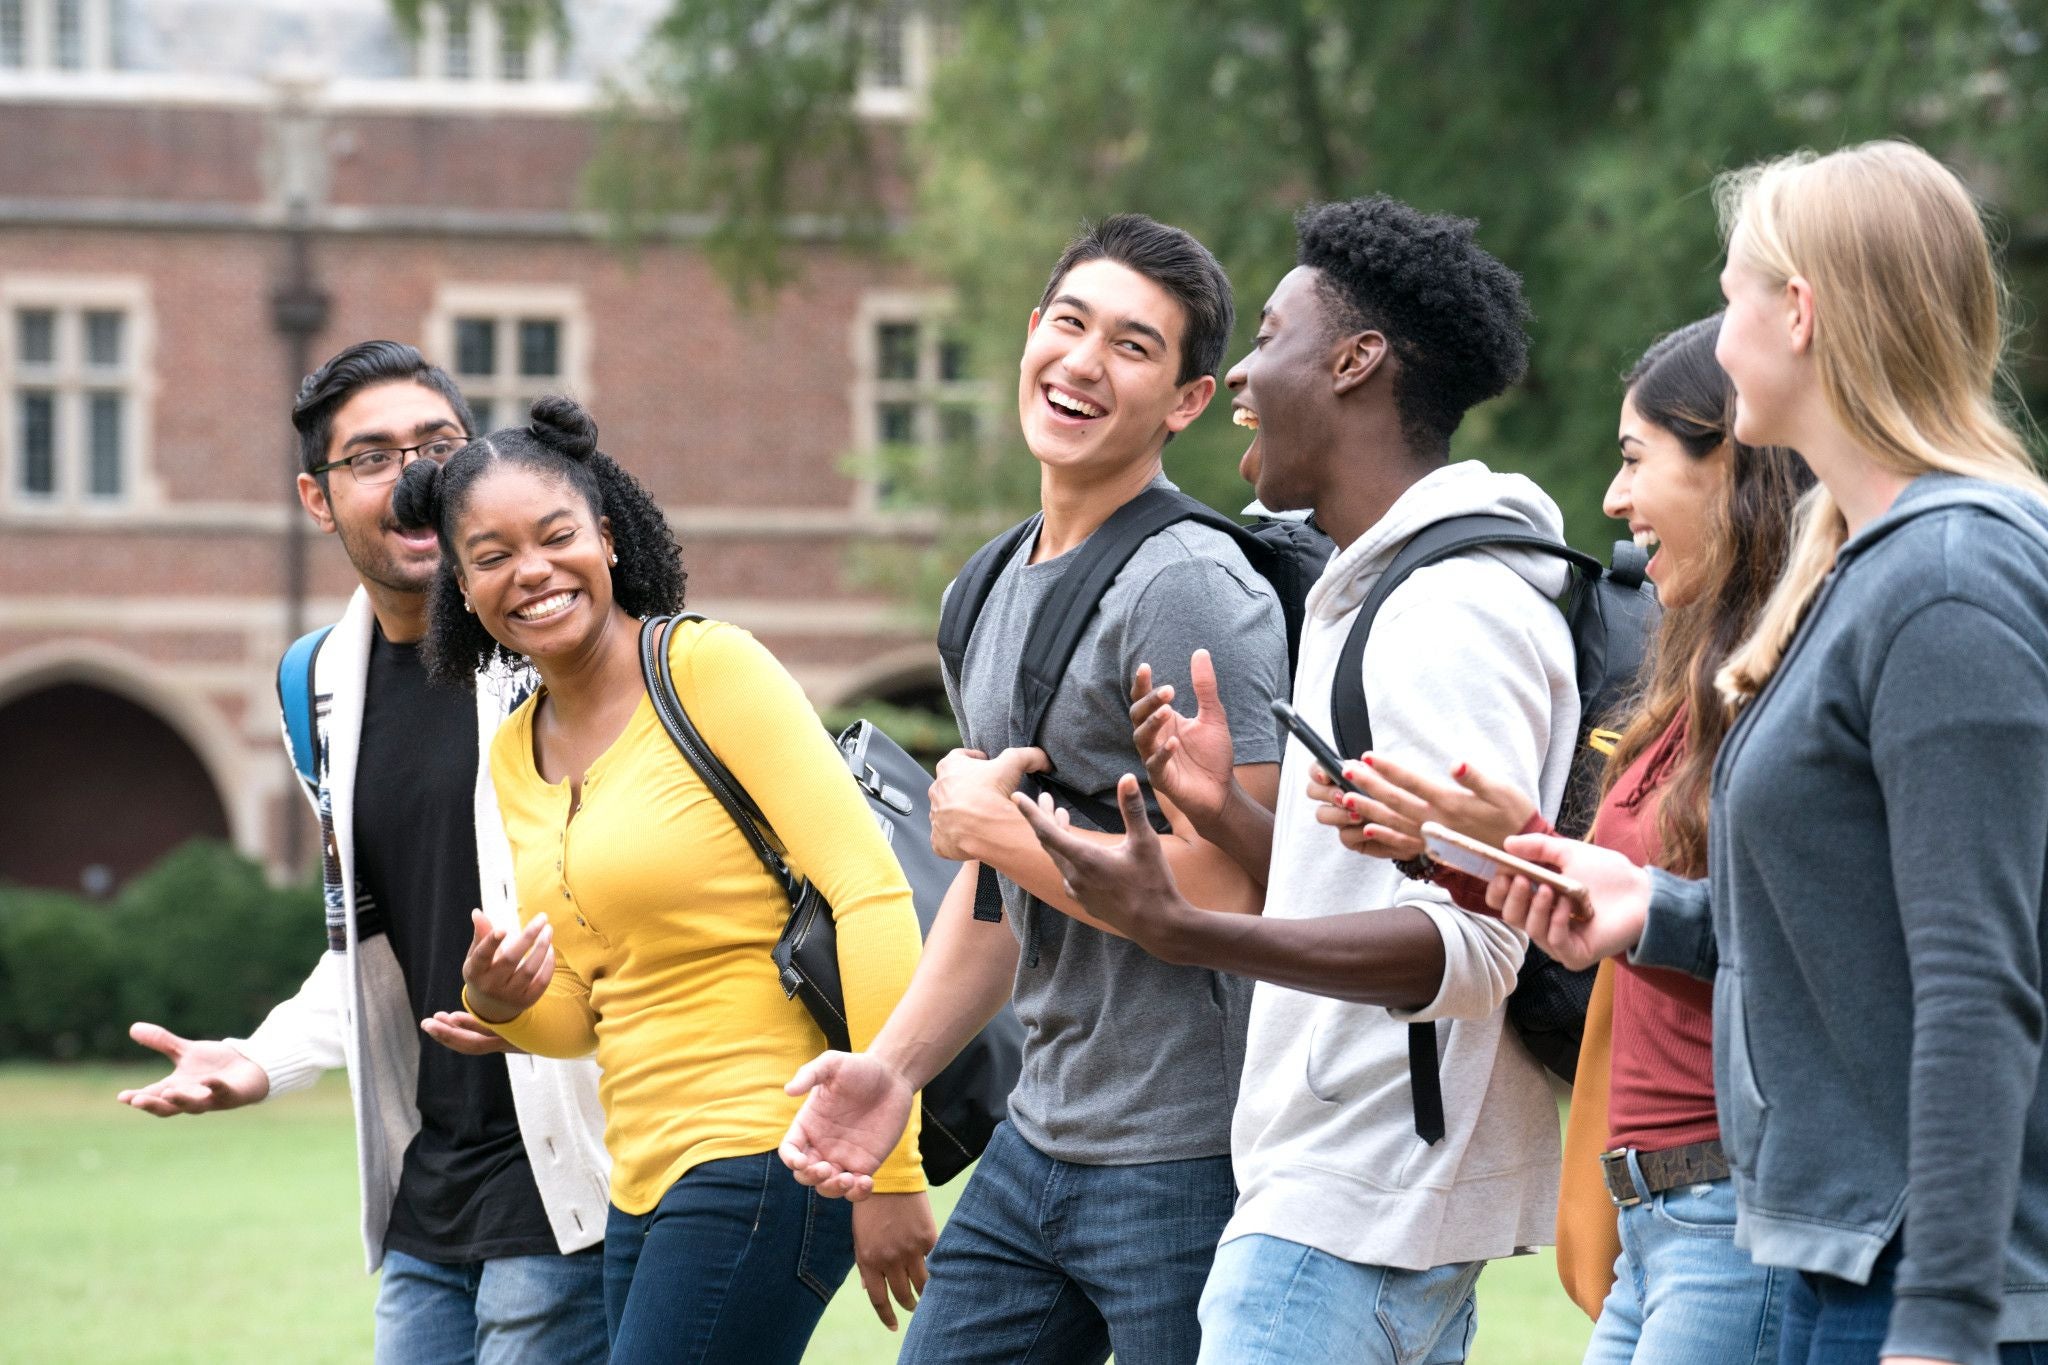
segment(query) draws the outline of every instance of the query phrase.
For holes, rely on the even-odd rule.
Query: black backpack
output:
[[[1311,523],[1264,518],[1247,527],[1178,490],[1154,486],[1123,505],[1075,552],[1078,556],[1033,617],[1020,660],[1012,746],[1038,746],[1045,715],[1089,621],[1107,589],[1144,541],[1173,525],[1190,520],[1227,534],[1275,591],[1283,611],[1292,670],[1307,594],[1334,552],[1332,541]],[[965,654],[976,621],[1004,567],[1038,529],[1041,518],[1034,515],[982,546],[961,569],[945,602],[938,634],[938,650],[956,685],[962,680]],[[1025,788],[1051,792],[1082,824],[1115,833],[1124,827],[1113,793],[1078,792],[1060,780],[1054,771],[1026,776]],[[983,865],[974,912],[979,920],[999,920],[1003,909],[995,872]],[[1163,834],[1168,826],[1147,786],[1143,793],[1152,824]],[[1028,923],[1024,931],[1026,964],[1036,966],[1036,935]]]
[[[1647,556],[1631,542],[1617,542],[1611,567],[1529,528],[1518,520],[1488,514],[1453,517],[1422,528],[1401,548],[1363,602],[1340,654],[1332,695],[1333,736],[1341,755],[1363,754],[1373,747],[1363,683],[1363,656],[1371,625],[1384,602],[1417,568],[1484,547],[1522,547],[1558,556],[1571,568],[1571,584],[1561,605],[1573,638],[1581,712],[1579,736],[1555,827],[1571,838],[1585,835],[1596,812],[1605,757],[1588,742],[1591,732],[1627,702],[1662,613],[1644,572]],[[1573,1081],[1595,970],[1575,971],[1558,964],[1532,942],[1507,1005],[1508,1017],[1531,1054],[1568,1083]],[[1435,1026],[1419,1023],[1410,1025],[1410,1070],[1418,1136],[1434,1143],[1444,1132]]]

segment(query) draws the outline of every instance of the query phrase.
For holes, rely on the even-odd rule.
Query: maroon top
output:
[[[1614,990],[1609,1116],[1610,1146],[1659,1151],[1719,1138],[1713,1083],[1711,985],[1683,973],[1634,965],[1618,959]],[[1655,865],[1662,847],[1657,828],[1658,792],[1683,739],[1683,716],[1625,770],[1599,808],[1591,840],[1644,866]],[[1443,867],[1435,876],[1463,909],[1485,912],[1485,882]],[[1524,832],[1552,832],[1540,815],[1533,816]]]

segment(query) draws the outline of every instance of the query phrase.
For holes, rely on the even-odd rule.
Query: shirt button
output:
[[[570,899],[570,891],[565,887],[562,891],[562,897],[565,899]]]
[[[587,922],[583,917],[579,915],[576,921],[580,927],[587,927]]]

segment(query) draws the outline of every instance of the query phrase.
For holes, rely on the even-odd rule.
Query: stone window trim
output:
[[[155,323],[147,281],[137,276],[0,275],[0,374],[5,376],[5,407],[0,416],[0,504],[10,516],[123,519],[156,509],[163,501],[151,458],[157,380]],[[54,486],[49,493],[27,492],[23,394],[46,393],[52,397]],[[117,443],[112,491],[96,493],[91,431],[102,418],[94,406],[110,400]],[[49,361],[39,362],[23,355],[23,315],[43,312],[53,315]]]
[[[946,290],[870,290],[856,308],[851,344],[855,375],[851,395],[854,443],[860,453],[872,453],[902,438],[889,430],[892,423],[908,425],[909,444],[933,448],[950,435],[945,429],[948,413],[966,413],[980,432],[971,439],[985,440],[994,412],[995,385],[957,370],[947,354],[947,324],[954,311],[954,300]],[[872,468],[855,479],[855,510],[864,513],[908,510],[893,505]]]
[[[566,393],[588,406],[594,397],[590,373],[591,331],[583,292],[574,286],[479,284],[443,284],[424,325],[428,358],[448,371],[473,405],[489,403],[489,418],[479,411],[479,425],[486,430],[524,424],[531,401],[547,393]],[[475,362],[474,348],[461,347],[463,324],[490,323],[489,373],[476,369],[465,373],[464,360]],[[522,340],[540,340],[546,336],[522,338],[522,324],[552,324],[553,371],[521,362],[550,359]]]
[[[544,15],[536,15],[522,45],[514,40],[498,6],[490,0],[430,0],[421,6],[419,31],[415,44],[414,74],[420,81],[460,85],[525,84],[563,79],[562,43],[554,26]]]
[[[64,75],[112,71],[116,66],[115,0],[0,0],[0,79],[28,73]]]
[[[887,0],[866,22],[867,51],[856,86],[854,108],[860,116],[882,121],[908,121],[923,114],[934,66],[958,38],[954,26],[934,20],[920,0]]]

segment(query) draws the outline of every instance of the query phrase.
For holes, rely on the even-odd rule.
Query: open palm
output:
[[[1133,682],[1131,715],[1134,743],[1153,787],[1193,820],[1217,815],[1226,803],[1233,778],[1234,752],[1230,730],[1209,651],[1198,649],[1190,659],[1190,677],[1197,704],[1197,714],[1190,719],[1171,706],[1176,690],[1169,685],[1154,686],[1150,664],[1140,664]]]
[[[784,1139],[779,1154],[800,1181],[830,1196],[864,1199],[872,1192],[872,1176],[903,1136],[915,1093],[901,1074],[868,1053],[827,1052],[802,1068],[786,1087],[788,1093],[807,1096]]]

